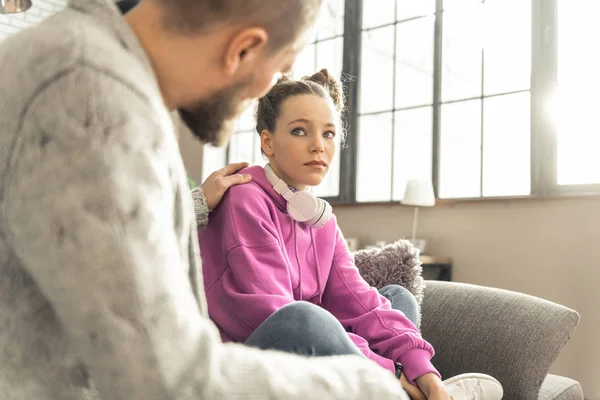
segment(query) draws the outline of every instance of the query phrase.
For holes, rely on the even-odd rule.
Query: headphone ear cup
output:
[[[315,229],[319,229],[325,226],[329,220],[332,214],[332,208],[330,204],[326,201],[317,197],[318,207],[318,211],[316,215],[306,223]]]
[[[313,195],[306,191],[299,191],[294,193],[292,197],[288,201],[287,208],[288,212],[293,219],[300,222],[307,222],[314,218],[318,215],[319,205],[318,199]]]

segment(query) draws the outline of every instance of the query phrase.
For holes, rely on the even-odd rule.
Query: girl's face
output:
[[[281,104],[280,115],[276,122],[275,132],[269,132],[265,130],[261,133],[261,145],[275,173],[290,186],[303,191],[308,186],[315,186],[320,184],[328,171],[335,154],[336,144],[341,134],[340,115],[336,110],[332,101],[313,94],[291,96]]]

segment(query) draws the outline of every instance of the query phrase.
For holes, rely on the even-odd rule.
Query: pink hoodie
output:
[[[392,360],[403,364],[405,374],[410,381],[428,372],[439,374],[430,362],[434,352],[432,346],[422,338],[416,327],[400,312],[391,309],[390,302],[361,278],[334,216],[322,229],[315,230],[291,219],[287,212],[285,199],[275,192],[267,180],[262,167],[254,166],[239,172],[252,174],[253,179],[250,183],[230,188],[218,207],[212,213],[206,230],[199,232],[204,278],[209,314],[219,328],[223,341],[244,342],[259,325],[278,309],[293,301],[304,300],[320,306],[332,313],[349,333],[352,340],[366,356],[392,372],[396,369]]]

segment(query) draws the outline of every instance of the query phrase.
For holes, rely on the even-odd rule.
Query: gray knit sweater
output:
[[[73,0],[67,9],[32,28],[3,41],[0,47],[0,286],[0,400],[50,400],[299,399],[406,399],[394,377],[370,361],[350,356],[317,359],[251,349],[241,345],[221,343],[216,329],[207,316],[192,202],[170,117],[162,102],[150,64],[131,30],[110,0]]]

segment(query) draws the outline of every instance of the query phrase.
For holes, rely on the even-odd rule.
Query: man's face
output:
[[[229,86],[213,92],[206,98],[198,101],[193,106],[178,110],[183,121],[195,136],[203,142],[218,146],[222,146],[227,143],[234,129],[235,122],[241,114],[254,99],[262,97],[270,90],[282,73],[289,72],[299,52],[304,48],[307,35],[303,35],[296,42],[274,52],[266,52],[255,59],[253,68],[249,68],[250,72],[243,76],[235,77]]]

